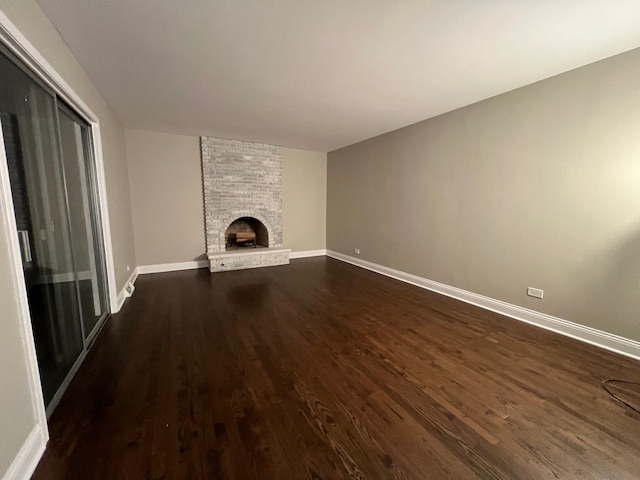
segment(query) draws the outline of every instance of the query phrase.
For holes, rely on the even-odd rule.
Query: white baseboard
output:
[[[140,272],[139,271],[139,267],[134,269],[129,278],[117,296],[117,310],[111,313],[115,313],[119,312],[123,305],[125,301],[129,296],[126,291],[126,287],[130,284],[134,284]]]
[[[134,284],[139,274],[143,274],[158,273],[203,268],[209,267],[207,260],[200,260],[198,261],[181,262],[175,263],[140,266],[134,269],[134,270],[122,289],[118,294],[117,299],[117,309],[114,313],[120,310],[125,301],[129,296],[126,291],[126,286],[129,284]]]
[[[198,261],[193,261],[173,263],[141,266],[137,268],[139,274],[145,274],[156,273],[171,272],[175,271],[196,269],[208,267],[208,260],[200,260]]]
[[[2,478],[4,480],[28,480],[35,470],[41,457],[44,452],[46,447],[47,437],[40,425],[35,425],[29,434],[6,472]]]
[[[319,249],[317,250],[311,250],[291,252],[289,256],[290,259],[294,259],[311,257],[320,256],[324,256],[328,253],[326,249]]]
[[[199,260],[197,261],[180,262],[174,263],[160,264],[140,266],[136,269],[138,274],[143,274],[160,273],[178,271],[205,268],[209,267],[208,260]],[[293,252],[289,253],[291,259],[326,255],[326,249],[322,249],[318,250],[312,250]],[[262,253],[259,250],[256,254]]]
[[[411,274],[330,250],[327,250],[327,256],[364,268],[389,277],[427,289],[506,316],[521,321],[588,343],[616,353],[640,360],[640,342],[632,340],[545,314],[477,294]]]

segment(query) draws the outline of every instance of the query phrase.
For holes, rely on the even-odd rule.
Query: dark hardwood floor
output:
[[[640,475],[640,415],[611,399],[599,384],[608,377],[640,381],[640,363],[335,260],[321,257],[294,261],[288,266],[213,274],[204,270],[140,276],[134,297],[108,323],[50,421],[51,441],[34,477],[38,479],[443,479],[637,479]]]

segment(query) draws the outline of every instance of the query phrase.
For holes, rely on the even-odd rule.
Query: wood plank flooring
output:
[[[134,297],[109,321],[50,421],[51,439],[34,477],[38,479],[477,479],[638,479],[640,474],[640,415],[609,398],[599,384],[608,377],[640,381],[640,363],[605,351],[325,257],[291,261],[292,265],[214,274],[202,270],[140,276]]]

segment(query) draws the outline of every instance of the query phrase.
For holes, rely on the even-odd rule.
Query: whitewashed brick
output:
[[[205,208],[205,224],[207,254],[225,251],[225,230],[235,220],[242,217],[253,217],[264,224],[269,234],[269,248],[282,248],[282,173],[281,148],[277,146],[209,137],[201,137],[202,172],[203,176],[203,193]]]

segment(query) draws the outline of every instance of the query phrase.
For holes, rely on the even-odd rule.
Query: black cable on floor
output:
[[[634,406],[627,402],[623,400],[613,393],[607,386],[608,383],[620,383],[633,385],[640,386],[640,383],[631,381],[615,379],[610,379],[602,381],[602,386],[605,391],[615,400],[623,404],[634,411],[640,414],[640,410]]]

